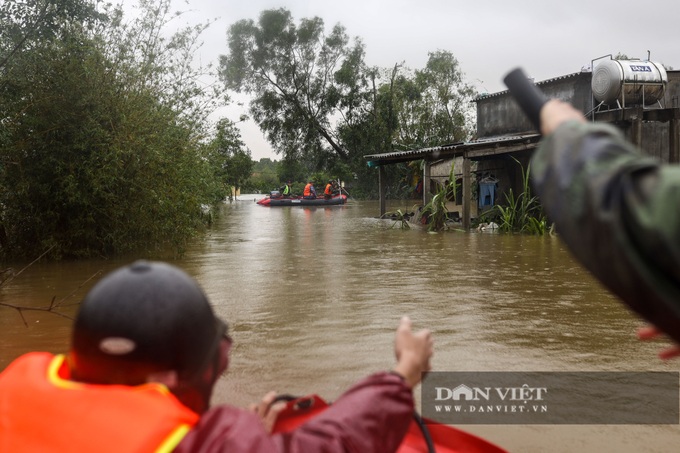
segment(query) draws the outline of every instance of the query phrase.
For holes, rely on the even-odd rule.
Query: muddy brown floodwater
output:
[[[376,220],[377,202],[352,202],[345,206],[325,208],[266,208],[254,204],[255,195],[243,195],[237,202],[225,203],[206,240],[194,242],[182,259],[175,262],[202,283],[218,314],[229,322],[235,342],[229,373],[220,380],[213,402],[246,406],[270,390],[294,394],[316,393],[331,401],[355,381],[371,372],[392,367],[394,330],[401,315],[409,315],[417,328],[427,327],[435,333],[436,350],[432,365],[438,371],[677,371],[680,361],[663,363],[655,356],[661,344],[637,342],[633,331],[642,324],[575,263],[558,238],[455,232],[432,234],[416,229],[401,230],[388,220]],[[484,437],[514,452],[671,452],[680,446],[679,425],[565,425],[466,425],[461,428]],[[54,299],[61,313],[72,317],[79,300],[96,279],[87,279],[131,261],[123,259],[34,264],[0,290],[2,302],[44,308]],[[68,347],[70,319],[39,312],[23,312],[28,328],[15,310],[0,307],[0,370],[19,354],[32,350],[64,351]],[[387,209],[410,208],[402,204]]]

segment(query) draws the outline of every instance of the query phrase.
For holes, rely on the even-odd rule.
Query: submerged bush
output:
[[[506,205],[497,205],[488,213],[484,217],[488,219],[493,219],[499,226],[500,232],[516,232],[528,234],[541,235],[545,234],[547,230],[547,220],[544,214],[538,198],[531,195],[530,180],[530,170],[521,167],[522,171],[523,188],[523,192],[516,197],[511,188],[505,196]],[[519,166],[520,162],[513,158]]]

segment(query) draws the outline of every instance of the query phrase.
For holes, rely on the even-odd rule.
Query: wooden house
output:
[[[460,187],[448,206],[450,211],[458,213],[466,230],[470,228],[471,220],[494,205],[503,202],[510,188],[516,195],[523,191],[522,176],[541,137],[523,113],[508,91],[476,97],[477,123],[476,137],[471,141],[428,148],[364,156],[370,166],[378,168],[381,198],[380,215],[385,213],[384,165],[423,159],[423,186],[432,190],[423,190],[423,204],[427,203],[436,187],[448,179],[452,165]],[[561,99],[570,103],[580,110],[591,120],[612,123],[621,129],[628,139],[650,154],[665,162],[680,163],[680,71],[667,70],[648,60],[629,60],[620,62],[610,59],[593,60],[593,68],[543,81],[536,84],[548,97]],[[655,72],[648,81],[643,79],[634,71]],[[616,72],[618,67],[623,67],[620,74]]]

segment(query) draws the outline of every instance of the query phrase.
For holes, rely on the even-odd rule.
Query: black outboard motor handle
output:
[[[540,113],[541,109],[548,99],[536,86],[533,82],[530,81],[523,69],[518,67],[511,71],[504,77],[503,81],[523,111],[539,132],[541,131],[540,122]]]

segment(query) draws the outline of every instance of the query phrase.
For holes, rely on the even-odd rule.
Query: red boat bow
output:
[[[421,419],[424,423],[419,422],[419,417],[414,417],[407,433],[397,453],[508,453],[504,450],[481,438],[450,426],[441,424],[425,419]],[[279,414],[273,432],[287,432],[296,428],[326,409],[330,405],[317,395],[310,395],[289,401],[286,408]],[[431,439],[431,443],[428,447],[427,436]]]

